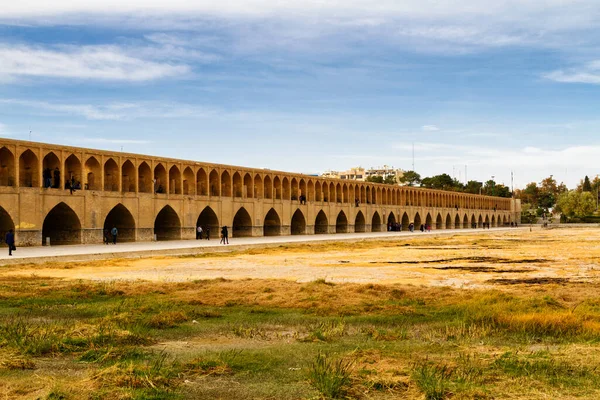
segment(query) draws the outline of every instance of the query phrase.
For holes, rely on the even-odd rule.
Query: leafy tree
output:
[[[586,174],[582,187],[582,191],[585,192],[591,192],[592,190],[591,184],[588,176]]]
[[[451,190],[455,188],[458,182],[448,175],[449,174],[443,174],[425,178],[421,182],[421,186],[429,188],[447,190]]]
[[[479,194],[482,187],[482,183],[477,181],[469,180],[464,188],[464,192],[475,194]]]
[[[561,194],[558,199],[556,209],[565,215],[570,218],[577,217],[583,217],[591,214],[595,210],[596,204],[594,196],[589,192],[580,192],[576,190],[572,190]]]
[[[397,184],[396,177],[392,175],[389,175],[383,179],[383,183],[388,184]]]
[[[403,175],[399,180],[402,183],[407,185],[408,186],[413,186],[417,185],[421,183],[421,175],[414,171],[405,171]]]
[[[384,180],[382,176],[378,175],[370,175],[372,176],[368,176],[365,180],[366,182],[377,183],[384,183]]]

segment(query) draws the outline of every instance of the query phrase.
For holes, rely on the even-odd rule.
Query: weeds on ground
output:
[[[341,358],[334,360],[329,356],[323,353],[319,352],[315,359],[309,367],[307,375],[310,383],[314,387],[327,399],[339,399],[344,397],[350,388],[351,382],[351,373],[353,362],[345,360]]]

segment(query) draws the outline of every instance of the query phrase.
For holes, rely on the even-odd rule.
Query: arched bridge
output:
[[[409,223],[428,224],[434,229],[465,228],[506,225],[518,220],[520,213],[518,200],[381,184],[323,178],[299,174],[115,152],[5,139],[0,139],[0,234],[15,228],[18,245],[41,245],[48,236],[52,244],[102,243],[104,229],[119,228],[119,241],[193,239],[198,225],[208,228],[216,238],[221,225],[230,226],[231,237],[312,234],[383,231],[394,225],[407,229]],[[78,187],[73,193],[67,188],[72,182]]]

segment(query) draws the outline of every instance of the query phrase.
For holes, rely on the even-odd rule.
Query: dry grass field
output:
[[[180,257],[6,266],[0,267],[0,399],[309,399],[332,398],[371,399],[600,399],[600,228],[478,233],[440,237],[424,235],[411,239],[291,245],[270,249]]]

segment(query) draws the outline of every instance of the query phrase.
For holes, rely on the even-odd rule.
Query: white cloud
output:
[[[596,60],[575,68],[553,71],[544,75],[545,78],[558,82],[567,83],[577,83],[600,84],[600,61]]]
[[[23,45],[12,45],[2,44],[0,48],[0,80],[21,77],[47,77],[89,79],[139,82],[169,77],[176,77],[190,73],[190,67],[186,65],[175,65],[165,62],[157,62],[131,56],[117,46],[84,46],[80,47],[68,46],[53,48],[34,47]]]
[[[428,132],[439,131],[440,129],[435,125],[425,125],[421,127],[421,130],[424,131]]]

